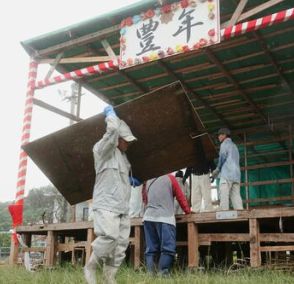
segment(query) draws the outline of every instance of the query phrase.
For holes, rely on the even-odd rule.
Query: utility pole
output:
[[[74,81],[71,85],[71,96],[69,97],[70,105],[70,112],[72,115],[76,115],[78,118],[80,115],[81,89],[81,85],[75,82]],[[71,208],[71,222],[75,222],[76,220],[76,205],[72,205]],[[69,124],[70,126],[74,124],[74,120],[70,119]]]
[[[81,100],[82,92],[81,94],[82,89],[80,84],[76,82],[73,82],[70,87],[71,87],[71,92],[69,96],[66,96],[66,91],[63,92],[59,91],[59,93],[63,96],[63,100],[70,102],[70,113],[75,116],[80,117],[80,110]],[[76,219],[76,207],[77,206],[73,205],[70,207],[71,215],[70,221],[75,223]],[[68,210],[66,201],[65,199],[64,210],[64,214],[65,214],[64,218],[66,219],[66,215]],[[69,123],[70,126],[74,124],[74,121],[70,118]]]

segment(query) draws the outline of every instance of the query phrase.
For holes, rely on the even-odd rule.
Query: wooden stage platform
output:
[[[206,254],[209,249],[212,253],[212,257],[220,261],[232,262],[234,252],[239,257],[246,257],[249,261],[251,267],[258,267],[264,264],[264,256],[272,252],[283,252],[294,251],[294,207],[276,207],[274,208],[256,209],[237,211],[223,211],[192,214],[187,216],[183,215],[177,215],[177,251],[185,252],[184,265],[190,268],[195,268],[199,266],[201,260]],[[95,237],[93,230],[93,222],[85,222],[50,224],[26,226],[21,226],[17,228],[17,232],[21,234],[28,247],[21,249],[24,251],[44,253],[44,266],[53,266],[62,252],[71,252],[71,261],[75,264],[77,252],[81,253],[84,262],[88,260],[91,253],[91,243]],[[143,264],[144,258],[144,236],[142,222],[142,218],[134,218],[130,220],[132,225],[130,240],[130,248],[128,252],[128,258],[136,269]],[[43,248],[31,246],[32,235],[46,235],[46,247]],[[17,258],[17,253],[12,246],[11,253],[11,263],[15,262]]]

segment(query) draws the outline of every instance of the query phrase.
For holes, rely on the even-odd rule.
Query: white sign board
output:
[[[219,0],[182,0],[182,1],[164,6],[155,10],[151,9],[145,12],[123,20],[121,24],[120,53],[120,69],[125,68],[177,54],[194,50],[220,42],[220,33]]]
[[[238,212],[236,211],[218,211],[220,212],[216,212],[216,219],[220,220],[223,219],[236,219],[238,216]]]

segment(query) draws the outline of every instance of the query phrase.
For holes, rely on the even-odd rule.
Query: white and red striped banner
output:
[[[261,29],[271,25],[287,21],[294,18],[294,8],[290,8],[271,15],[265,16],[257,19],[242,23],[229,27],[225,28],[221,30],[221,40],[226,40],[239,35],[255,30]],[[56,84],[70,80],[82,78],[82,77],[105,73],[118,69],[118,62],[110,61],[106,63],[102,63],[67,73],[45,80],[37,81],[35,88],[39,89],[43,88],[47,86]]]
[[[285,10],[266,16],[246,22],[235,25],[221,30],[221,38],[222,40],[226,40],[233,37],[249,32],[260,29],[262,29],[268,26],[279,23],[287,21],[290,19],[294,19],[294,8],[290,8],[292,9]]]
[[[25,145],[29,142],[30,138],[31,123],[32,119],[33,100],[35,87],[35,83],[37,76],[37,70],[38,64],[35,60],[31,59],[29,66],[29,71],[27,87],[27,91],[25,105],[22,133],[21,140],[21,146]],[[15,202],[17,204],[23,204],[24,194],[25,183],[26,179],[27,163],[27,154],[21,149],[19,160],[18,174],[17,179],[17,188]]]
[[[38,89],[43,88],[47,86],[52,85],[70,80],[78,79],[86,76],[90,76],[95,74],[99,74],[106,73],[113,70],[117,70],[118,68],[118,62],[112,61],[108,61],[110,62],[103,63],[77,70],[67,73],[56,76],[52,78],[47,79],[40,81],[37,82],[35,88]]]
[[[14,204],[10,204],[8,208],[12,218],[13,228],[17,226],[22,224],[23,220],[23,208],[25,187],[27,167],[27,154],[21,148],[20,152],[17,178],[16,195]],[[37,70],[38,64],[35,60],[31,59],[29,66],[29,71],[26,97],[24,114],[21,141],[21,146],[29,143],[30,138],[31,122],[32,118],[33,100],[34,93],[35,87],[35,83],[37,75]],[[17,237],[15,230],[12,230],[12,239],[16,246],[18,242]]]

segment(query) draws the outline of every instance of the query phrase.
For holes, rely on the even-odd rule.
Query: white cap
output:
[[[122,120],[120,121],[119,132],[119,136],[125,140],[125,141],[130,142],[136,141],[137,139],[132,133],[128,125]]]

